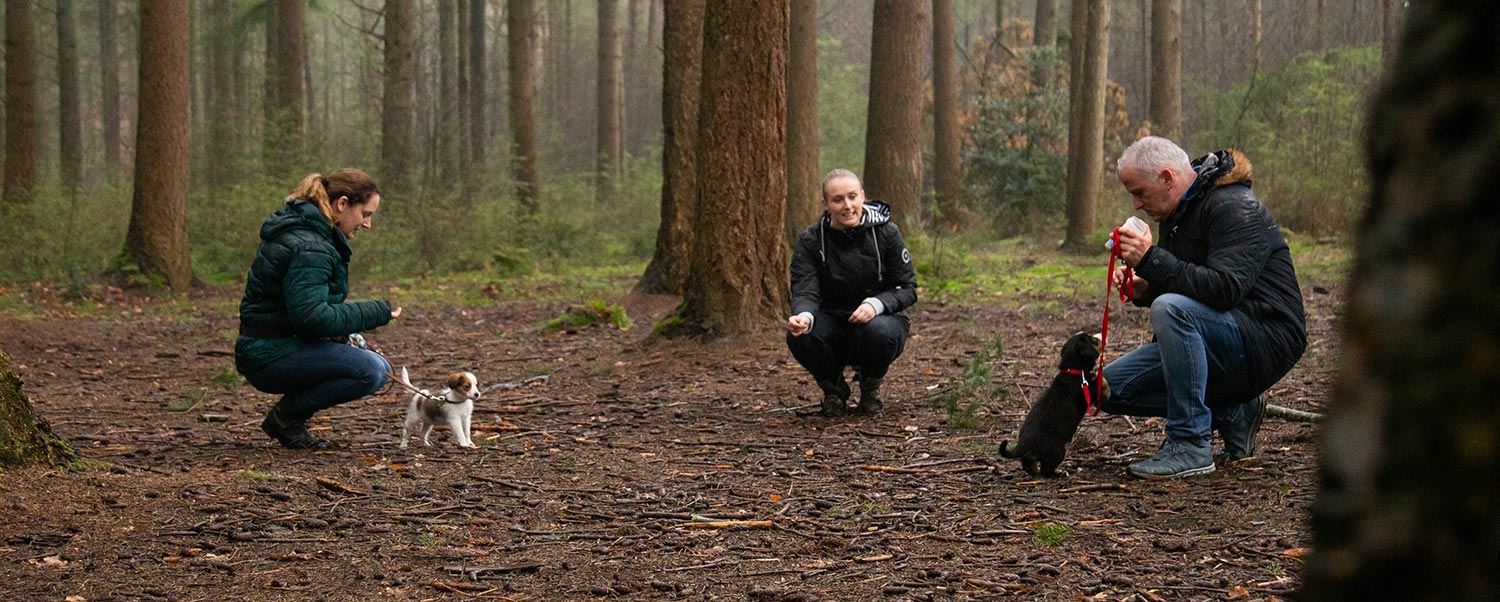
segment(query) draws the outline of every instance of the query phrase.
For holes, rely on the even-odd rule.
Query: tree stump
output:
[[[54,434],[47,423],[36,416],[28,399],[22,390],[22,379],[12,371],[10,357],[0,350],[0,467],[17,467],[35,465],[60,466],[82,459],[77,451]]]

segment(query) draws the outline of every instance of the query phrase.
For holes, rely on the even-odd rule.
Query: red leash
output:
[[[1113,230],[1111,237],[1113,242],[1108,270],[1106,276],[1106,282],[1105,307],[1101,329],[1100,344],[1100,356],[1096,376],[1096,382],[1103,382],[1102,371],[1105,364],[1105,350],[1107,342],[1110,308],[1110,293],[1113,286],[1113,275],[1118,257],[1123,266],[1124,261],[1121,253],[1119,227]],[[1133,269],[1125,265],[1124,277],[1119,292],[1119,298],[1122,304],[1127,302],[1134,296],[1133,283]],[[1090,400],[1087,410],[1087,415],[1092,416],[1097,415],[1098,407],[1092,403],[1087,393],[1087,382],[1084,383],[1086,400]]]

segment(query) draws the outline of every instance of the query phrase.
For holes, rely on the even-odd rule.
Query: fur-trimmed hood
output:
[[[1208,154],[1192,162],[1192,166],[1197,176],[1184,198],[1191,199],[1212,190],[1235,184],[1251,186],[1252,164],[1243,152],[1234,147]]]

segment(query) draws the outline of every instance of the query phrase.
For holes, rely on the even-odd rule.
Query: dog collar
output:
[[[1070,374],[1079,376],[1081,381],[1081,387],[1086,403],[1086,415],[1091,416],[1096,415],[1098,410],[1093,401],[1087,378],[1087,371],[1079,369],[1063,369],[1061,372],[1065,374]]]

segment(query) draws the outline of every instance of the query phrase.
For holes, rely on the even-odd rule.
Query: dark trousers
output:
[[[903,315],[881,314],[864,324],[848,323],[849,312],[835,313],[816,311],[812,330],[800,336],[787,335],[787,344],[794,358],[818,380],[842,379],[844,366],[859,366],[863,378],[883,378],[891,363],[902,353],[909,329],[909,319]]]
[[[274,362],[251,375],[246,375],[246,380],[261,392],[284,395],[283,402],[287,418],[305,420],[318,411],[375,393],[386,383],[390,365],[380,354],[341,343],[314,340],[303,345],[289,355]]]

